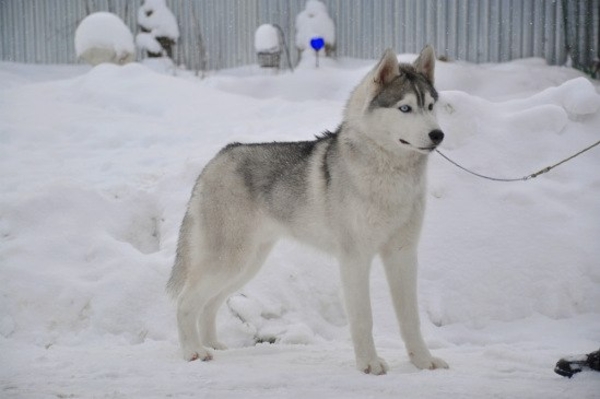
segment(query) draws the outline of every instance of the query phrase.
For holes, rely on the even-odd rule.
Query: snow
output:
[[[138,48],[149,51],[149,52],[159,54],[162,52],[162,47],[153,34],[149,33],[142,32],[138,34],[137,33],[135,41]]]
[[[138,11],[138,23],[150,32],[155,38],[160,37],[167,37],[175,41],[179,38],[179,30],[175,16],[166,5],[165,0],[144,0],[143,4]]]
[[[97,12],[89,15],[81,21],[75,33],[75,47],[77,57],[82,57],[86,52],[96,49],[103,49],[113,51],[116,59],[124,59],[129,55],[133,55],[135,51],[132,32],[129,29],[117,15],[106,12]]]
[[[160,74],[140,64],[84,66],[42,66],[0,63],[0,348],[0,395],[4,398],[108,397],[117,398],[212,397],[222,398],[309,397],[346,398],[444,397],[594,398],[600,388],[600,373],[580,373],[570,380],[553,373],[554,364],[563,356],[590,352],[600,347],[600,223],[600,184],[598,147],[529,182],[496,183],[478,179],[459,170],[436,154],[431,154],[427,210],[420,251],[420,302],[425,339],[435,355],[449,362],[450,370],[420,371],[413,367],[404,351],[379,260],[373,266],[372,283],[376,346],[391,368],[386,377],[365,376],[354,369],[354,356],[339,291],[338,274],[334,260],[299,244],[285,241],[278,246],[257,278],[230,299],[219,315],[220,338],[232,349],[216,352],[213,362],[183,362],[179,352],[173,305],[163,290],[173,261],[179,227],[193,183],[205,164],[228,142],[304,140],[339,124],[347,95],[376,60],[341,59],[321,66],[268,77],[252,67],[217,72],[204,79]],[[520,177],[562,159],[600,139],[600,86],[573,69],[546,66],[542,60],[530,59],[501,64],[437,63],[436,82],[441,98],[436,111],[446,136],[441,151],[477,172],[503,177]],[[400,61],[412,61],[416,55],[400,55]]]
[[[312,51],[310,44],[311,39],[317,37],[322,37],[326,43],[330,45],[335,45],[335,26],[327,11],[325,4],[318,0],[308,0],[304,10],[297,15],[296,20],[296,47],[300,50],[308,49]]]
[[[281,51],[280,47],[279,38],[279,34],[277,30],[273,25],[269,24],[263,24],[256,29],[255,35],[255,39],[254,44],[256,52],[265,52],[269,53]]]

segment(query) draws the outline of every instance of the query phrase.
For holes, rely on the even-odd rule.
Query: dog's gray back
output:
[[[257,144],[232,144],[224,148],[205,170],[201,178],[205,195],[211,196],[211,201],[226,203],[231,201],[230,195],[233,186],[239,201],[244,203],[244,212],[260,215],[257,226],[275,234],[287,234],[321,247],[332,244],[315,230],[315,225],[329,218],[332,204],[342,203],[341,199],[335,197],[335,187],[340,177],[340,155],[338,147],[338,137],[341,129],[335,132],[328,132],[312,141],[263,143]],[[206,183],[218,174],[222,177],[212,183]],[[226,189],[222,189],[224,180],[227,182]]]
[[[281,222],[289,222],[293,220],[309,200],[308,196],[312,186],[316,183],[326,188],[330,179],[330,173],[327,165],[331,160],[327,161],[325,155],[329,148],[335,141],[335,134],[330,134],[316,140],[296,142],[280,142],[246,145],[237,143],[227,146],[220,155],[229,157],[237,163],[235,173],[239,176],[251,199],[261,204],[263,208],[271,216]],[[321,166],[318,183],[313,180],[315,176],[311,173],[316,166]]]

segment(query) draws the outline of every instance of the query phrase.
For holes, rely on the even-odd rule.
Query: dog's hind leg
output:
[[[217,183],[200,181],[195,189],[188,210],[189,217],[183,218],[186,223],[181,229],[178,251],[181,258],[179,264],[185,266],[185,282],[178,299],[177,319],[181,346],[185,360],[209,360],[213,357],[205,345],[221,348],[216,338],[215,316],[218,308],[226,296],[227,288],[240,278],[244,273],[257,248],[256,227],[254,209],[248,205],[248,201],[243,192],[225,192]]]
[[[198,359],[205,360],[212,360],[212,355],[204,345],[221,347],[216,338],[215,318],[218,308],[231,288],[245,273],[249,263],[248,258],[253,259],[253,254],[257,252],[252,238],[247,229],[241,229],[228,235],[224,230],[213,229],[211,237],[213,245],[205,245],[202,250],[198,250],[198,258],[190,260],[190,265],[184,290],[179,297],[177,315],[180,341],[185,359],[189,361]]]
[[[230,281],[219,293],[208,301],[203,310],[200,317],[200,335],[202,343],[206,346],[219,350],[223,350],[227,347],[219,341],[217,337],[216,320],[218,310],[227,298],[236,291],[240,289],[255,276],[260,269],[274,245],[275,241],[270,241],[259,245],[253,256],[252,255],[241,273]]]
[[[198,323],[202,310],[211,298],[218,294],[219,290],[225,283],[225,279],[223,275],[204,276],[198,281],[188,281],[178,299],[177,314],[177,318],[180,344],[183,354],[185,360],[190,361],[199,359],[203,361],[212,360],[212,355],[202,344],[198,329]]]

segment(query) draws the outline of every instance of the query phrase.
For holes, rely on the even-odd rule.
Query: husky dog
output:
[[[401,331],[410,360],[419,369],[448,368],[444,361],[431,355],[421,335],[417,298],[417,249],[425,206],[427,156],[442,142],[444,135],[437,123],[434,111],[438,95],[433,85],[435,56],[433,48],[427,45],[413,64],[399,64],[395,53],[388,49],[378,63],[354,90],[347,104],[343,120],[336,132],[328,132],[312,141],[228,145],[207,165],[196,182],[180,231],[176,259],[167,288],[177,300],[177,318],[180,342],[185,360],[212,360],[210,349],[226,349],[218,340],[215,321],[218,309],[228,297],[255,276],[277,240],[283,236],[292,237],[333,254],[339,261],[346,308],[358,369],[364,373],[385,374],[388,369],[386,362],[377,355],[372,335],[372,318],[369,288],[370,267],[374,257],[379,254],[384,265]]]

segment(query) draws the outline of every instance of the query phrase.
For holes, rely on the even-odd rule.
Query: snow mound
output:
[[[448,136],[444,143],[444,147],[455,148],[463,143],[465,139],[486,131],[496,131],[500,134],[511,131],[523,131],[527,134],[540,133],[550,133],[557,134],[563,131],[570,119],[578,119],[579,117],[596,113],[600,108],[600,96],[596,91],[593,85],[585,78],[577,78],[568,81],[559,86],[549,88],[527,98],[497,102],[487,101],[463,92],[453,91],[447,91],[441,92],[440,101],[437,106],[440,119],[452,134]]]
[[[547,104],[554,104],[563,107],[568,114],[574,116],[588,115],[596,113],[600,108],[600,97],[592,84],[587,79],[580,77],[568,81],[556,87],[552,87],[532,96],[526,103]],[[517,109],[528,105],[521,100],[506,103],[506,109]]]
[[[55,183],[41,188],[22,200],[18,206],[3,201],[2,230],[5,237],[11,237],[7,247],[22,259],[18,262],[8,262],[5,270],[9,279],[24,283],[7,289],[13,301],[2,304],[11,314],[10,329],[3,328],[2,335],[29,339],[41,345],[50,345],[71,341],[84,332],[86,336],[107,333],[126,336],[133,342],[146,335],[149,320],[145,319],[148,309],[144,304],[144,297],[154,290],[162,290],[161,284],[152,278],[157,265],[142,260],[145,256],[160,251],[160,227],[161,213],[153,199],[142,191],[131,193],[129,198],[120,199],[116,193],[110,197],[93,190],[76,188],[73,184]],[[43,258],[43,267],[34,277],[30,268],[39,263],[29,252],[29,242],[35,242],[35,253]],[[125,266],[131,277],[122,281],[119,270]],[[128,302],[128,307],[120,307],[120,302]],[[113,292],[109,296],[102,292]],[[41,278],[45,284],[39,284]]]
[[[103,62],[110,62],[118,64],[122,64],[133,61],[135,50],[132,33],[119,17],[111,13],[105,12],[98,12],[89,15],[81,21],[75,33],[75,47],[77,57],[83,59],[91,65],[96,65]]]
[[[140,64],[66,67],[0,63],[0,136],[0,349],[3,353],[0,382],[6,397],[183,397],[187,396],[393,398],[412,392],[423,398],[439,397],[440,386],[452,397],[535,397],[594,397],[598,380],[582,374],[574,385],[551,372],[556,360],[568,354],[588,352],[597,348],[600,325],[600,257],[599,158],[595,149],[535,179],[511,184],[488,182],[464,173],[434,153],[429,158],[428,205],[420,243],[419,297],[425,338],[435,354],[448,360],[452,369],[439,373],[417,372],[405,354],[381,264],[374,261],[371,286],[375,342],[382,356],[390,362],[392,376],[372,379],[354,371],[352,348],[339,290],[336,261],[290,241],[277,246],[256,278],[231,298],[218,314],[219,339],[232,349],[215,352],[215,362],[187,364],[180,359],[174,307],[164,290],[173,261],[179,228],[192,187],[203,167],[226,143],[306,140],[338,126],[348,94],[375,61],[341,59],[331,67],[267,77],[250,68],[218,72],[204,80],[160,75]],[[576,71],[525,61],[492,66],[439,62],[435,68],[441,98],[435,108],[446,137],[440,151],[480,173],[508,177],[525,175],[564,158],[597,141],[600,123],[598,87]],[[482,78],[462,88],[466,75]]]
[[[561,87],[563,91],[563,99],[562,104],[569,113],[580,115],[585,115],[597,113],[600,109],[600,97],[591,82],[584,78],[578,78],[564,83]]]
[[[597,312],[600,295],[592,288],[598,280],[593,260],[586,255],[597,252],[593,243],[600,235],[600,229],[591,222],[587,213],[572,213],[566,210],[578,203],[589,203],[585,193],[598,188],[597,179],[588,172],[588,163],[596,163],[598,158],[588,153],[533,181],[511,185],[486,182],[465,174],[439,158],[432,159],[435,169],[431,193],[433,198],[444,200],[444,209],[457,215],[450,224],[452,233],[437,238],[452,246],[453,237],[460,237],[461,245],[468,249],[462,255],[449,250],[447,263],[453,265],[452,270],[436,269],[444,283],[439,288],[438,297],[430,302],[429,315],[434,324],[471,323],[478,325],[494,320],[514,320],[540,314],[557,319],[570,317],[581,312]],[[438,108],[439,119],[446,136],[441,150],[467,168],[488,176],[504,178],[522,177],[566,158],[597,140],[597,132],[582,127],[599,119],[589,113],[597,110],[600,96],[587,79],[577,78],[525,98],[495,102],[491,102],[463,92],[447,91],[441,93]],[[564,231],[573,231],[578,238],[566,246],[564,242]],[[441,216],[434,204],[430,221]],[[472,297],[488,304],[483,307],[470,302]],[[600,212],[597,207],[588,211],[599,217]],[[569,188],[569,194],[560,195],[561,188]],[[476,200],[468,205],[463,201],[469,198]]]
[[[531,132],[545,132],[560,133],[568,123],[568,115],[564,108],[557,105],[548,104],[544,105],[534,106],[528,109],[522,111],[518,111],[508,115],[505,121],[508,126],[520,130],[525,130]]]

